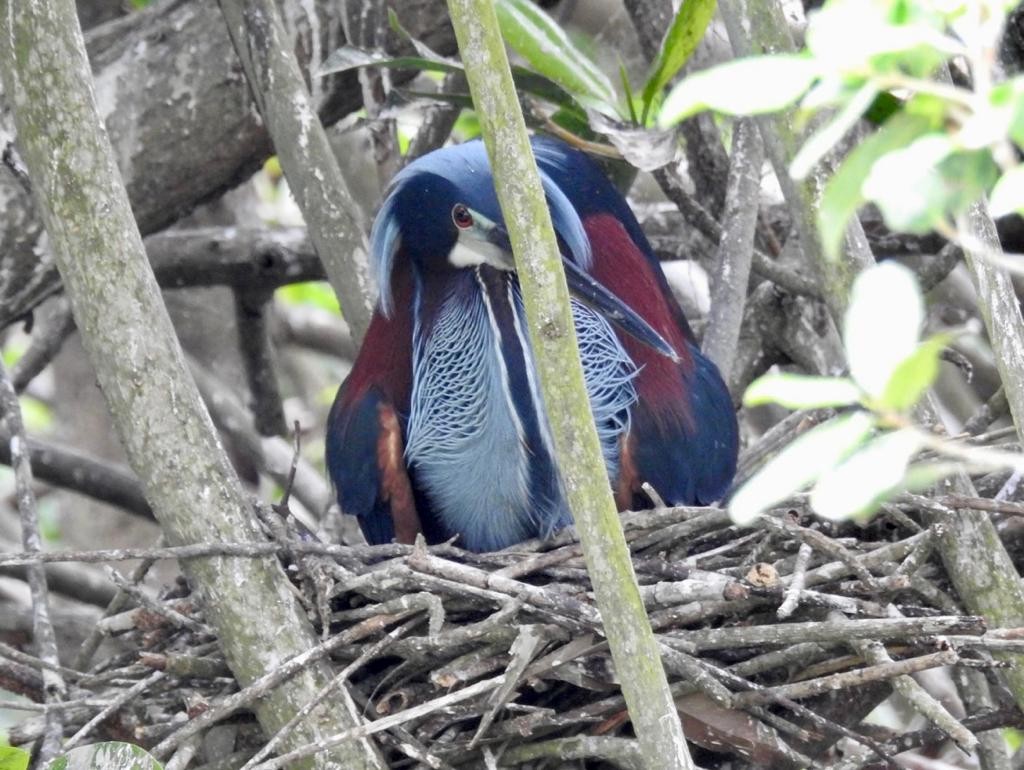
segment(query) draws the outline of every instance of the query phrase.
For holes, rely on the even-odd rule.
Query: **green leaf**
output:
[[[319,77],[344,72],[363,67],[382,67],[396,69],[413,69],[423,72],[451,73],[464,71],[460,62],[435,56],[407,56],[393,57],[386,53],[378,51],[370,51],[345,44],[328,56],[316,74]],[[580,109],[579,104],[566,90],[548,78],[521,67],[512,66],[512,72],[517,90],[522,90],[560,106]]]
[[[848,221],[865,201],[862,186],[876,160],[894,149],[905,146],[929,130],[933,124],[932,117],[911,113],[901,113],[892,117],[874,134],[866,139],[853,149],[828,183],[821,198],[818,220],[824,249],[830,260],[838,257]]]
[[[103,742],[73,749],[66,754],[52,761],[48,766],[48,770],[120,770],[162,770],[162,765],[141,747],[132,744],[120,742]]]
[[[876,125],[882,125],[901,110],[904,104],[903,101],[891,93],[887,92],[882,92],[877,95],[873,103],[864,114],[865,119]]]
[[[993,87],[989,95],[989,99],[993,107],[1006,109],[1010,114],[1008,132],[1012,140],[1020,147],[1024,147],[1024,76],[1019,75]]]
[[[733,497],[728,504],[730,515],[738,525],[748,524],[766,509],[802,489],[851,453],[866,440],[874,428],[875,420],[871,414],[859,411],[832,420],[816,427],[795,440],[761,468]]]
[[[988,150],[961,150],[947,134],[930,133],[916,139],[910,146],[886,154],[875,163],[862,188],[865,196],[876,203],[891,229],[920,234],[926,233],[950,216],[960,213],[992,187],[998,177],[998,169]]]
[[[857,122],[874,101],[878,91],[873,83],[867,82],[852,96],[834,118],[806,141],[797,153],[790,166],[790,174],[794,179],[801,180],[805,178],[819,161],[834,147]]]
[[[296,306],[310,306],[329,311],[335,314],[340,314],[340,308],[337,297],[329,283],[322,281],[311,281],[286,285],[277,291],[276,296],[286,304]]]
[[[690,75],[673,88],[662,107],[659,116],[659,125],[667,128],[698,112],[709,109],[733,115],[752,115],[778,111],[796,102],[808,89],[819,74],[817,62],[802,55],[754,56],[737,60]]]
[[[870,396],[881,398],[894,374],[903,362],[914,354],[917,348],[924,315],[923,300],[915,277],[911,271],[899,264],[887,261],[862,272],[853,283],[850,301],[844,321],[843,337],[852,379]]]
[[[1005,173],[996,184],[992,191],[990,201],[990,212],[993,217],[1000,217],[1012,213],[1024,213],[1024,165],[1017,165]]]
[[[542,10],[528,0],[499,0],[495,7],[502,34],[508,45],[527,61],[534,70],[565,89],[584,105],[615,112],[616,94],[611,81],[568,37],[562,28]]]
[[[916,429],[907,429],[885,434],[871,441],[839,465],[823,474],[811,492],[810,504],[819,515],[832,520],[840,520],[863,516],[872,512],[903,483],[910,460],[921,448],[921,438]]]
[[[655,99],[686,63],[696,49],[715,13],[717,0],[683,0],[659,51],[653,70],[643,89],[642,95],[643,107],[641,123],[645,124]]]
[[[4,366],[8,368],[13,367],[24,354],[27,348],[25,345],[15,341],[6,344],[0,349]]]
[[[401,69],[415,69],[421,71],[427,71],[447,73],[464,71],[461,64],[455,61],[431,57],[413,56],[404,56],[394,57],[380,51],[370,51],[349,45],[344,45],[334,51],[326,58],[316,74],[321,77],[363,67],[374,66]]]
[[[23,419],[26,429],[30,433],[45,433],[53,427],[54,419],[53,411],[47,403],[31,396],[24,395],[19,398]]]
[[[28,752],[16,747],[5,746],[0,748],[0,770],[27,770],[29,764],[30,756]]]
[[[943,35],[941,17],[918,13],[907,4],[889,0],[838,0],[827,4],[809,18],[806,34],[807,47],[827,70],[841,73],[858,74],[866,72],[902,71],[923,77],[933,70],[948,50],[957,44]]]
[[[893,372],[878,402],[878,407],[903,412],[913,407],[934,381],[939,371],[940,355],[949,342],[950,335],[940,334],[920,343],[914,352],[900,363]]]
[[[978,150],[958,151],[939,163],[939,171],[943,181],[947,212],[955,215],[963,212],[992,188],[999,178],[999,169],[988,148]]]
[[[875,162],[863,184],[862,190],[866,198],[877,204],[891,229],[920,234],[927,233],[942,221],[947,208],[947,198],[938,166],[955,152],[955,146],[948,134],[930,133],[917,139],[906,147],[889,152]]]
[[[629,120],[636,124],[640,124],[640,119],[636,112],[637,104],[637,98],[629,79],[629,75],[624,64],[620,59],[619,70],[620,82],[623,88],[629,116]]]
[[[1016,753],[1024,743],[1024,733],[1014,728],[1005,728],[1001,730],[1001,734],[1008,746],[1011,752]]]
[[[787,373],[764,375],[752,383],[745,392],[742,403],[747,406],[755,406],[770,403],[777,403],[789,409],[803,409],[845,406],[859,402],[862,395],[860,389],[850,380],[843,378],[821,377]]]
[[[943,479],[960,471],[964,470],[964,465],[960,463],[947,461],[943,462],[934,461],[915,463],[909,467],[900,486],[900,491],[915,492],[921,492],[929,489]]]

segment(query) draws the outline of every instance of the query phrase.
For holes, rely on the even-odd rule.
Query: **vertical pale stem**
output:
[[[645,613],[609,485],[589,404],[579,359],[566,284],[554,232],[514,87],[492,0],[449,0],[449,8],[493,170],[498,196],[514,250],[541,387],[551,423],[555,449],[618,676],[646,766],[663,770],[685,770],[693,766],[661,663],[658,646]]]
[[[274,0],[220,0],[221,9],[256,102],[272,139],[290,189],[306,221],[309,233],[356,341],[360,343],[371,318],[373,290],[369,275],[367,246],[364,232],[353,212],[358,210],[327,139],[326,133],[312,104],[292,45]]]

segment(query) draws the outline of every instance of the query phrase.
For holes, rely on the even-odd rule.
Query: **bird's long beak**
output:
[[[563,264],[569,289],[575,296],[612,323],[631,336],[676,362],[681,359],[669,342],[624,302],[572,261],[563,258]]]
[[[678,354],[669,342],[623,301],[571,260],[563,258],[562,262],[570,292],[624,332],[676,362],[680,360]],[[512,250],[507,231],[501,224],[489,222],[486,231],[486,241],[508,255],[511,264]],[[508,269],[515,269],[513,264]]]

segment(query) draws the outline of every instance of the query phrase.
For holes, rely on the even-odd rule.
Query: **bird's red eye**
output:
[[[473,225],[473,217],[468,208],[462,204],[456,204],[452,210],[452,218],[455,225],[461,229],[467,229]]]

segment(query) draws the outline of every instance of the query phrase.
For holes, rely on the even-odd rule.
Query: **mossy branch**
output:
[[[356,341],[361,341],[371,319],[373,292],[368,263],[368,248],[363,230],[353,213],[358,210],[316,111],[312,106],[303,75],[276,4],[273,0],[219,0],[233,44],[245,71],[252,93],[272,139],[290,189],[306,221],[309,234]]]
[[[588,400],[576,342],[567,288],[555,235],[513,83],[492,0],[449,0],[449,9],[494,174],[498,196],[514,250],[540,383],[551,426],[557,458],[616,668],[646,767],[681,770],[693,767],[662,665],[658,647],[645,612],[611,493]]]

